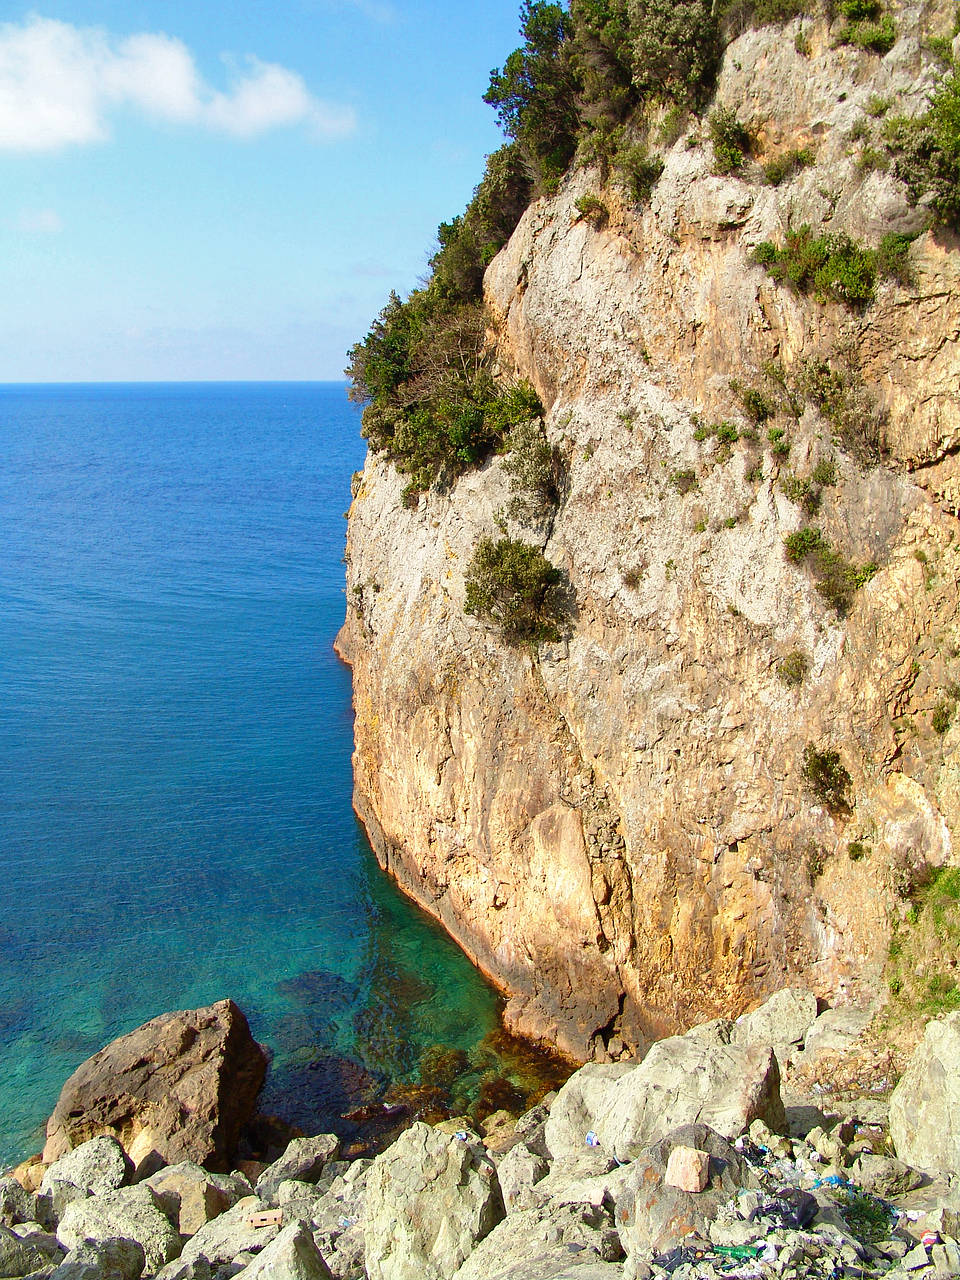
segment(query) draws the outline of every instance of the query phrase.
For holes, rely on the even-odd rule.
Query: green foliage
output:
[[[531,419],[513,428],[507,439],[504,467],[510,478],[511,499],[506,514],[519,522],[536,522],[548,518],[555,513],[560,503],[565,479],[565,471],[560,451],[548,442],[539,419]]]
[[[889,168],[890,161],[887,154],[874,146],[866,146],[861,151],[856,160],[857,168],[864,173],[875,171],[884,171]]]
[[[885,14],[876,21],[853,21],[846,24],[838,34],[839,43],[847,43],[882,56],[890,51],[897,39],[896,24],[890,15]]]
[[[609,211],[607,207],[601,200],[591,193],[587,193],[576,200],[575,205],[579,219],[589,222],[593,226],[599,228],[606,222],[609,216]]]
[[[773,417],[777,411],[777,407],[772,398],[760,386],[745,384],[736,378],[730,381],[730,389],[740,402],[744,411],[754,424],[759,425]]]
[[[791,177],[801,169],[814,164],[815,158],[813,152],[807,148],[791,150],[766,162],[763,167],[763,179],[769,185],[778,186]]]
[[[851,353],[841,351],[828,358],[813,358],[804,362],[797,379],[798,390],[806,400],[814,404],[828,421],[846,449],[865,464],[876,460],[880,453],[880,431],[882,419],[875,400],[865,387]],[[835,482],[835,463],[834,480],[818,482],[825,484]]]
[[[746,126],[738,120],[735,114],[731,109],[722,106],[715,109],[708,119],[708,131],[713,150],[713,172],[718,175],[725,175],[739,172],[751,152],[753,143],[752,135]]]
[[[822,488],[835,485],[838,478],[836,463],[833,459],[820,459],[811,473],[811,481]]]
[[[664,162],[659,156],[651,155],[644,146],[638,144],[621,146],[615,154],[613,164],[618,177],[635,204],[644,204],[650,199],[652,191],[664,168]]]
[[[839,1205],[839,1212],[851,1233],[861,1244],[870,1245],[890,1237],[896,1220],[895,1213],[891,1206],[865,1192],[846,1190],[845,1198]]]
[[[956,709],[956,702],[949,698],[942,698],[937,704],[932,715],[931,725],[935,733],[939,735],[944,735],[949,728]]]
[[[523,0],[521,11],[521,33],[524,38],[524,45],[509,55],[502,69],[493,70],[484,100],[497,110],[499,123],[507,136],[517,141],[544,190],[552,190],[565,171],[575,153],[579,122],[577,99],[580,85],[573,59],[571,18],[561,5],[543,0]]]
[[[878,267],[877,253],[862,246],[843,233],[826,233],[815,237],[808,223],[787,232],[783,248],[779,249],[768,241],[758,245],[754,254],[755,261],[764,266],[774,279],[799,291],[812,293],[821,303],[832,299],[860,309],[873,300]]]
[[[925,197],[937,222],[960,229],[960,71],[953,65],[934,95],[927,111],[915,121],[900,117],[888,121],[885,134],[887,145],[894,156],[894,174],[906,184],[908,197],[913,204]]]
[[[821,490],[808,478],[802,478],[795,475],[790,475],[783,478],[780,483],[781,489],[787,498],[801,507],[807,515],[811,516],[816,514],[819,509],[821,500]]]
[[[888,97],[875,94],[871,94],[866,103],[864,109],[867,115],[876,119],[880,118],[886,114],[892,104],[892,99]]]
[[[627,8],[630,22],[631,66],[634,89],[640,101],[664,99],[688,106],[697,106],[705,101],[711,91],[721,49],[720,36],[713,5],[702,0],[628,0]]]
[[[849,842],[848,847],[848,856],[850,860],[855,862],[860,861],[866,856],[869,851],[869,845],[859,840],[854,840]]]
[[[838,751],[830,749],[821,750],[812,743],[808,743],[803,752],[802,774],[809,788],[819,801],[834,812],[848,808],[847,796],[852,783],[851,776],[843,764]]]
[[[467,571],[465,611],[497,627],[504,641],[511,645],[534,645],[560,639],[565,616],[561,572],[547,560],[537,548],[517,540],[502,538],[497,541],[484,537],[476,547]]]
[[[804,681],[809,670],[810,662],[808,656],[800,650],[794,650],[785,655],[779,664],[777,670],[778,678],[789,687],[799,687]]]
[[[784,543],[785,554],[792,563],[802,564],[812,572],[818,592],[841,617],[848,611],[855,593],[876,571],[876,565],[871,562],[859,566],[847,561],[816,526],[807,526],[785,537]]]

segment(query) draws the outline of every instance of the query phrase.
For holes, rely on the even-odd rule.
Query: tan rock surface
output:
[[[642,1052],[649,1040],[719,1014],[737,1016],[783,985],[804,985],[829,1004],[869,1000],[878,988],[893,920],[923,869],[956,862],[953,840],[960,813],[960,729],[932,730],[932,711],[960,674],[957,606],[960,400],[960,257],[949,235],[925,233],[910,248],[915,284],[880,283],[875,303],[860,313],[785,290],[750,260],[754,245],[802,222],[877,242],[886,228],[915,229],[918,219],[890,174],[861,172],[846,137],[873,93],[894,98],[896,110],[917,110],[938,73],[916,38],[916,11],[901,12],[902,39],[885,59],[834,45],[823,28],[804,19],[812,56],[796,53],[791,25],[748,32],[727,49],[718,95],[761,131],[767,155],[815,141],[818,163],[779,187],[710,173],[709,149],[683,137],[669,150],[649,207],[632,211],[605,189],[612,216],[602,231],[577,218],[575,201],[601,181],[589,169],[573,173],[555,198],[534,203],[485,276],[502,373],[530,379],[545,402],[547,434],[567,458],[569,488],[543,550],[567,574],[577,602],[569,638],[532,654],[505,649],[487,627],[463,613],[465,567],[480,536],[494,536],[509,490],[500,460],[407,508],[399,501],[405,478],[371,457],[351,505],[348,541],[348,616],[338,647],[354,667],[356,807],[381,862],[509,994],[507,1023],[584,1059]],[[854,353],[888,449],[881,465],[866,465],[838,443],[812,404],[788,423],[789,459],[741,440],[724,463],[713,442],[694,439],[696,423],[728,419],[750,428],[729,380],[759,384],[764,363],[778,358],[793,377],[804,360]],[[848,560],[879,565],[842,619],[819,596],[807,571],[786,561],[782,540],[808,521],[780,482],[833,458],[839,482],[824,489],[817,523]],[[805,747],[836,750],[851,776],[850,810],[830,811],[810,791],[801,772]],[[807,677],[795,688],[777,678],[779,662],[794,650],[807,656]],[[693,469],[698,487],[681,495],[670,474]]]
[[[48,1125],[43,1158],[48,1163],[96,1135],[114,1134],[138,1170],[149,1172],[150,1163],[192,1161],[214,1170],[229,1170],[241,1128],[249,1120],[266,1071],[266,1054],[252,1038],[245,1016],[232,1001],[225,1000],[203,1009],[164,1014],[113,1042],[80,1066],[66,1082]]]

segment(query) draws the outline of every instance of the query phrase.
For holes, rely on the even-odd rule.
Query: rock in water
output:
[[[932,1173],[960,1173],[960,1012],[927,1024],[923,1039],[912,1056],[890,1100],[890,1131],[898,1157],[913,1167]]]
[[[249,1119],[266,1072],[266,1055],[251,1035],[245,1016],[232,1001],[222,1000],[207,1008],[164,1014],[114,1041],[80,1066],[67,1081],[48,1124],[44,1160],[49,1163],[96,1135],[114,1133],[141,1174],[154,1166],[191,1160],[217,1172],[230,1169],[241,1129]]]

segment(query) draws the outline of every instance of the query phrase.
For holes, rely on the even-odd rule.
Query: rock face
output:
[[[922,1041],[915,1051],[890,1100],[890,1132],[899,1158],[908,1164],[932,1173],[960,1175],[960,1013],[953,1013],[942,1019],[928,1023]]]
[[[957,671],[960,471],[960,255],[950,233],[922,233],[909,250],[914,283],[880,282],[875,302],[860,312],[783,288],[753,261],[754,247],[804,223],[877,245],[885,230],[916,231],[923,220],[891,174],[861,168],[847,138],[873,97],[915,113],[942,72],[919,40],[919,10],[901,6],[896,46],[884,58],[836,44],[821,21],[802,20],[746,32],[726,50],[716,97],[759,131],[764,158],[813,145],[817,162],[780,186],[763,185],[757,165],[738,176],[713,176],[710,150],[692,130],[663,153],[664,170],[646,207],[630,207],[589,168],[572,172],[555,197],[534,203],[486,273],[485,290],[502,374],[530,380],[544,402],[546,435],[566,459],[567,489],[555,517],[536,527],[507,522],[510,534],[536,544],[567,576],[576,604],[566,639],[531,652],[504,647],[495,631],[463,612],[465,571],[479,538],[493,536],[511,495],[502,459],[404,507],[404,475],[372,456],[355,486],[348,533],[348,615],[338,649],[353,666],[356,716],[355,805],[381,862],[510,995],[508,1022],[583,1059],[620,1057],[706,1017],[738,1015],[783,985],[799,982],[833,1006],[874,994],[901,896],[924,868],[955,862],[953,840],[960,814],[960,727],[939,735],[931,719]],[[832,362],[861,428],[839,431],[810,393],[775,420],[783,442],[777,452],[730,382],[772,393],[763,368],[777,361],[792,386],[820,360]],[[842,618],[816,590],[809,571],[784,556],[784,537],[812,522],[851,564],[878,566]],[[850,778],[846,805],[828,805],[804,777],[805,750],[834,751]],[[820,462],[837,468],[813,518],[790,495]],[[577,214],[576,200],[599,189],[611,215],[599,230]],[[882,422],[883,462],[865,459],[856,434]],[[717,421],[732,422],[742,437],[727,451],[708,432]]]
[[[78,1068],[65,1084],[48,1124],[43,1159],[50,1163],[96,1135],[113,1134],[139,1172],[149,1172],[152,1164],[191,1160],[217,1171],[230,1169],[241,1127],[249,1120],[266,1071],[266,1055],[252,1037],[245,1017],[232,1001],[225,1000],[203,1009],[165,1014],[111,1043]]]

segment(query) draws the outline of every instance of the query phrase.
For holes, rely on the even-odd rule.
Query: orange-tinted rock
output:
[[[685,1146],[677,1146],[670,1152],[664,1177],[664,1184],[689,1193],[699,1193],[705,1189],[709,1180],[709,1153]]]
[[[67,1081],[48,1124],[43,1159],[49,1163],[94,1135],[114,1133],[141,1175],[160,1165],[190,1160],[219,1172],[231,1167],[241,1129],[251,1116],[266,1070],[266,1053],[252,1038],[245,1016],[232,1001],[224,1000],[204,1009],[163,1014],[115,1041],[82,1064]]]

